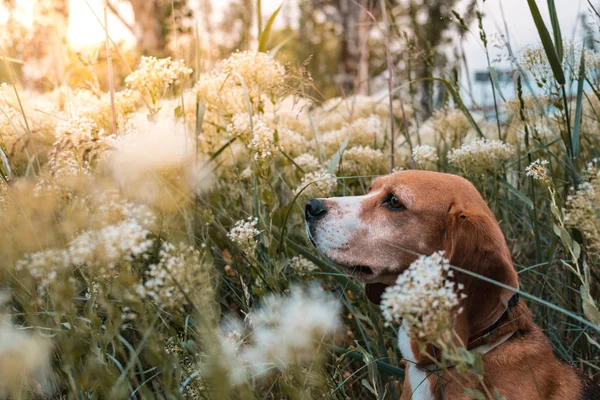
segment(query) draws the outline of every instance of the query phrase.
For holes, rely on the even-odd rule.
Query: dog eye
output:
[[[398,210],[404,209],[405,207],[397,197],[396,195],[392,193],[386,200],[384,203],[391,209]]]

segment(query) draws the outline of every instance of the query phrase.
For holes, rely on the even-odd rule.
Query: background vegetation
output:
[[[308,197],[364,193],[373,177],[399,169],[425,169],[464,175],[478,187],[499,220],[520,277],[522,293],[558,355],[597,382],[600,320],[597,304],[600,276],[600,175],[598,166],[600,107],[600,55],[594,51],[599,16],[592,2],[582,43],[564,41],[553,1],[523,3],[523,10],[535,21],[541,44],[515,52],[504,42],[515,93],[503,93],[491,60],[488,79],[493,103],[479,106],[460,77],[467,65],[461,46],[466,35],[477,35],[485,52],[490,45],[482,22],[481,3],[474,1],[298,1],[296,22],[292,24],[287,2],[272,15],[263,15],[260,1],[233,0],[224,9],[222,26],[216,27],[209,1],[106,1],[106,13],[118,14],[130,2],[134,23],[121,16],[137,41],[133,47],[110,38],[95,48],[74,50],[66,42],[67,1],[38,1],[30,25],[17,18],[18,1],[3,1],[7,14],[1,42],[0,153],[0,398],[399,398],[404,371],[395,329],[385,326],[380,310],[365,298],[360,284],[314,253],[304,234],[303,205]],[[537,7],[548,7],[550,20],[543,20]]]

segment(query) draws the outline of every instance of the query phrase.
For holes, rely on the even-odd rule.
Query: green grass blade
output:
[[[350,131],[343,143],[340,146],[340,147],[333,156],[327,171],[331,174],[333,174],[335,170],[338,166],[341,161],[343,152],[344,152],[347,146],[352,135],[352,131]]]
[[[529,209],[534,209],[534,205],[532,201],[527,196],[522,193],[506,180],[503,179],[498,182],[504,187],[512,194],[525,204]]]
[[[205,104],[202,102],[197,102],[196,107],[196,115],[195,136],[197,141],[202,132],[202,127],[206,110]]]
[[[3,149],[0,146],[0,158],[1,158],[5,168],[6,172],[6,179],[7,181],[11,181],[13,176],[11,167],[7,156]]]
[[[579,68],[579,73],[577,91],[577,96],[575,117],[573,133],[572,139],[573,157],[577,157],[579,155],[580,145],[580,137],[582,118],[582,109],[583,89],[585,78],[585,51],[586,50],[582,51],[581,60]]]
[[[545,52],[548,59],[555,78],[560,85],[564,85],[566,82],[560,59],[553,43],[552,38],[543,20],[535,0],[527,0],[530,10]]]
[[[549,0],[547,1],[553,32],[554,42],[559,59],[562,62],[564,55],[562,39],[562,36],[557,14],[554,0]]]
[[[272,27],[274,21],[283,6],[283,2],[273,13],[267,21],[264,30],[260,32],[258,52],[265,52],[268,44]]]
[[[495,69],[491,66],[488,67],[488,68],[492,82],[492,83],[503,101],[506,101],[506,99],[502,92],[500,87],[497,73]]]
[[[310,123],[310,127],[314,137],[317,150],[317,154],[321,163],[324,163],[325,159],[324,151],[323,150],[321,145],[320,134],[318,129],[311,114],[309,113],[308,115]]]
[[[453,99],[458,107],[464,114],[480,138],[485,138],[481,130],[475,121],[472,115],[468,109],[465,105],[460,95],[454,86],[448,81],[444,79],[432,77],[433,78],[424,78],[415,80],[414,82],[418,82],[424,80],[430,80],[439,82],[443,84],[451,95],[452,95]]]
[[[234,137],[228,141],[210,156],[209,160],[208,160],[204,163],[203,168],[207,166],[213,161],[224,151],[234,142],[239,138],[237,137],[238,136]]]

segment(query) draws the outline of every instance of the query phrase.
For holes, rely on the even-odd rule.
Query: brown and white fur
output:
[[[452,265],[487,277],[518,290],[518,278],[513,266],[510,253],[495,217],[473,185],[465,179],[453,175],[423,171],[403,171],[374,180],[367,195],[310,200],[306,206],[307,233],[318,251],[365,283],[367,296],[376,301],[386,286],[394,284],[397,277],[421,254],[427,255],[442,249]],[[462,305],[464,312],[456,315],[454,325],[460,344],[470,349],[494,348],[483,355],[485,376],[483,384],[492,391],[496,389],[508,399],[579,400],[600,398],[600,389],[555,356],[550,342],[535,323],[523,299],[509,310],[506,305],[515,291],[457,272],[456,281],[463,284],[467,296]],[[401,399],[425,400],[445,398],[449,400],[466,399],[465,388],[483,391],[481,381],[470,373],[461,374],[452,369],[433,373],[419,367],[430,363],[430,358],[419,352],[419,347],[403,332],[399,332],[399,346],[406,361],[406,375]],[[504,315],[505,321],[487,335],[482,334]],[[390,196],[395,196],[391,207]]]

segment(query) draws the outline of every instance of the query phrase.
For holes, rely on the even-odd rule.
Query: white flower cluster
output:
[[[180,243],[176,246],[167,242],[163,242],[159,254],[159,260],[157,264],[150,265],[149,269],[146,273],[147,279],[143,284],[139,285],[137,290],[141,297],[149,297],[156,304],[160,307],[166,309],[176,309],[187,303],[186,294],[190,296],[199,289],[196,285],[196,279],[193,278],[200,272],[199,267],[203,262],[201,252],[192,246]]]
[[[102,204],[96,211],[96,215],[90,219],[90,224],[95,225],[96,221],[100,228],[82,232],[70,241],[65,249],[49,249],[25,255],[16,264],[17,271],[29,274],[36,282],[39,296],[47,294],[49,288],[71,267],[77,265],[84,265],[95,269],[100,277],[109,278],[115,274],[114,268],[119,262],[131,261],[137,257],[145,255],[155,242],[149,237],[150,233],[149,226],[155,222],[155,216],[147,207],[116,199],[116,193],[109,191],[100,196]]]
[[[51,249],[32,253],[26,255],[16,263],[15,267],[18,272],[22,272],[26,271],[33,277],[36,282],[38,296],[43,297],[47,294],[51,286],[55,283],[57,279],[62,279],[61,275],[70,264],[70,257],[68,251],[61,249]]]
[[[252,140],[251,138],[250,146],[254,153],[253,158],[257,161],[262,162],[272,157],[277,147],[274,138],[274,130],[269,127],[261,120],[257,120],[253,125]]]
[[[428,167],[436,163],[439,159],[436,148],[432,146],[426,145],[422,145],[420,146],[414,146],[412,153],[412,157],[415,162],[419,167],[424,168]]]
[[[178,85],[187,80],[193,71],[185,65],[184,60],[176,61],[172,61],[170,57],[159,59],[155,57],[143,56],[137,69],[125,78],[125,82],[129,88],[136,89],[143,93],[148,92],[153,100],[157,100],[161,97],[163,92],[172,86]]]
[[[305,174],[302,179],[299,186],[295,189],[295,194],[302,192],[303,196],[311,198],[322,197],[328,197],[334,192],[337,185],[337,180],[336,176],[328,172],[323,168],[321,168],[316,171]]]
[[[288,298],[278,295],[270,295],[262,299],[259,309],[248,315],[245,325],[238,323],[229,323],[229,329],[224,330],[221,341],[222,353],[220,360],[230,373],[229,375],[234,384],[242,384],[247,378],[249,371],[253,377],[277,369],[282,371],[292,365],[305,365],[310,363],[320,348],[323,341],[332,335],[341,325],[339,314],[339,302],[329,293],[313,285],[307,292],[293,287]],[[249,343],[244,344],[244,337]]]
[[[220,67],[223,74],[231,76],[231,79],[238,80],[233,75],[238,74],[243,78],[244,82],[252,96],[262,93],[268,94],[283,85],[286,73],[285,68],[268,53],[258,52],[245,51],[241,52],[237,52],[221,62]]]
[[[512,156],[514,150],[513,146],[498,140],[476,139],[471,142],[456,149],[449,151],[447,156],[450,164],[468,173],[479,174],[483,174],[487,172],[496,172],[502,169],[504,165]]]
[[[105,93],[100,96],[89,90],[85,90],[77,89],[70,95],[69,108],[72,112],[72,118],[84,118],[93,120],[99,128],[111,131],[112,119],[112,107],[109,93]],[[125,89],[114,93],[114,105],[118,127],[123,128],[128,119],[136,110],[136,99],[133,91],[129,89]]]
[[[70,242],[68,247],[71,263],[78,265],[85,264],[89,266],[95,266],[101,268],[103,274],[110,276],[114,273],[113,268],[120,262],[133,260],[137,257],[144,254],[149,251],[154,242],[149,236],[151,232],[143,226],[140,222],[134,219],[127,219],[119,223],[107,226],[98,230],[88,231],[82,233]]]
[[[384,130],[381,118],[376,115],[371,115],[367,117],[355,120],[350,124],[344,126],[338,130],[326,132],[322,135],[321,143],[326,153],[330,155],[336,152],[348,137],[350,135],[348,147],[359,146],[382,147],[384,139]]]
[[[600,220],[599,216],[600,204],[600,159],[595,159],[587,165],[587,177],[588,181],[580,184],[575,192],[567,198],[564,222],[567,226],[576,228],[581,231],[589,247],[597,252],[600,252]]]
[[[549,179],[545,165],[550,163],[546,160],[542,160],[536,159],[538,160],[533,161],[530,165],[526,167],[525,172],[526,170],[526,176],[529,176],[536,180],[538,180],[544,183],[548,183]]]
[[[344,151],[342,155],[341,168],[346,176],[362,176],[372,174],[379,174],[385,172],[385,160],[383,152],[368,146],[356,146]]]
[[[249,255],[254,255],[257,245],[256,236],[260,234],[260,231],[256,228],[258,224],[258,218],[248,217],[248,220],[240,220],[236,222],[228,234],[229,239],[233,241],[243,252]]]
[[[319,128],[324,131],[335,130],[340,129],[349,121],[362,119],[374,115],[385,121],[389,121],[389,115],[390,111],[388,99],[384,97],[374,96],[355,95],[348,97],[341,97],[333,98],[325,102],[321,108],[324,112],[325,116],[319,123]],[[399,100],[394,100],[393,108],[395,117],[402,118],[402,109]],[[404,110],[409,119],[413,111],[405,105]]]
[[[237,136],[241,137],[244,142],[247,143],[251,140],[252,132],[250,123],[250,119],[248,113],[238,113],[234,115],[231,119],[231,123],[228,125],[227,130],[228,133],[233,136]],[[263,117],[259,114],[257,115],[253,115],[252,120],[252,125],[255,125]]]
[[[230,115],[247,112],[246,97],[246,91],[253,105],[260,102],[262,95],[272,97],[277,95],[283,86],[286,73],[285,68],[271,56],[266,53],[257,53],[246,51],[235,53],[220,63],[212,73],[201,76],[194,89],[198,99],[206,104],[209,110]],[[242,85],[240,78],[244,81],[245,89]]]
[[[104,130],[100,129],[95,121],[89,117],[76,117],[60,123],[56,129],[56,135],[59,140],[67,137],[72,145],[76,147],[89,144],[93,140],[97,140],[106,134]]]
[[[306,173],[313,172],[317,170],[322,166],[318,158],[313,155],[309,153],[303,153],[293,159],[296,164]]]
[[[72,151],[66,149],[63,151],[57,152],[49,163],[50,171],[53,178],[54,182],[48,182],[40,181],[36,184],[40,187],[46,183],[51,188],[57,189],[58,187],[55,183],[63,181],[64,178],[75,177],[82,175],[90,175],[92,172],[90,165],[84,161],[78,161],[76,154]]]
[[[294,157],[302,154],[307,152],[311,147],[310,143],[302,134],[297,132],[282,125],[279,125],[277,129],[278,141],[279,147],[283,149],[289,156]]]
[[[464,289],[461,284],[457,285],[449,279],[453,277],[448,260],[444,259],[444,251],[434,253],[429,256],[421,256],[409,266],[405,272],[399,275],[394,286],[387,287],[381,298],[381,309],[388,324],[400,324],[410,337],[429,340],[435,340],[452,328],[453,320],[453,312],[459,305],[459,292]],[[464,292],[461,297],[465,297]],[[457,312],[462,312],[459,308]]]
[[[297,274],[301,276],[307,275],[319,269],[314,263],[301,256],[296,256],[289,260],[289,265],[292,271]]]

